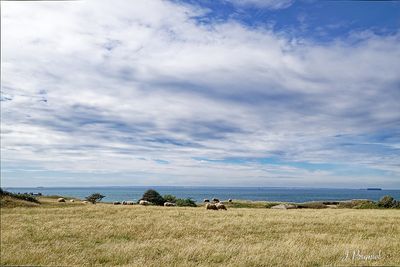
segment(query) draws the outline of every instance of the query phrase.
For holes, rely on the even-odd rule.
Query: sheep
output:
[[[140,205],[144,205],[144,206],[152,204],[148,201],[144,200],[140,200],[139,203]]]
[[[58,197],[57,202],[66,202],[64,198],[59,198]]]
[[[217,203],[216,206],[218,210],[227,210],[226,206],[222,203],[220,202],[221,203]]]
[[[169,202],[165,202],[164,205],[166,207],[176,206],[176,203]]]
[[[233,203],[231,202],[234,200],[230,199],[228,201],[229,203]]]
[[[82,201],[83,204],[88,204],[90,202],[86,201]]]
[[[73,199],[71,199],[70,202],[72,202],[72,203],[76,201]]]
[[[204,199],[203,202],[205,203],[209,203],[211,201],[208,199]]]
[[[114,201],[113,204],[114,205],[120,205],[122,203],[118,201]]]
[[[128,202],[124,201],[123,200],[122,205],[127,205],[127,203]]]
[[[129,205],[134,205],[134,202],[132,201],[126,201],[126,204]]]
[[[211,203],[207,203],[205,207],[207,210],[218,210],[218,209],[216,205]]]
[[[221,202],[218,200],[220,199],[215,198],[214,198],[211,200],[215,203]]]

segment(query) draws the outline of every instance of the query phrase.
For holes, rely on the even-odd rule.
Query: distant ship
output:
[[[380,188],[367,188],[367,190],[383,190]]]

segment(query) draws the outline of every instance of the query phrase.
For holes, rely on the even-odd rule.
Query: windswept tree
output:
[[[92,194],[87,197],[86,196],[86,200],[94,204],[96,204],[96,203],[101,201],[105,196],[100,194],[101,193],[96,193]]]

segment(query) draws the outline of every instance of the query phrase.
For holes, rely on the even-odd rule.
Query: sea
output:
[[[123,201],[136,201],[140,199],[144,192],[148,189],[153,189],[157,191],[162,195],[170,194],[180,198],[191,198],[197,202],[201,202],[205,199],[217,198],[221,200],[234,199],[258,201],[294,202],[299,203],[311,201],[335,201],[357,199],[367,199],[376,201],[386,195],[390,195],[396,199],[400,199],[400,190],[394,190],[386,189],[378,190],[356,189],[322,188],[299,188],[277,187],[212,187],[190,186],[109,186],[107,187],[19,187],[2,188],[5,190],[16,193],[41,193],[44,195],[54,195],[84,199],[87,196],[93,193],[99,193],[105,196],[102,202]]]

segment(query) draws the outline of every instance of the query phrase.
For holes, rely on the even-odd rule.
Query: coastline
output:
[[[16,193],[41,193],[45,195],[59,195],[73,197],[82,199],[91,194],[97,192],[105,196],[104,201],[108,202],[129,200],[130,201],[135,201],[139,200],[145,190],[151,188],[159,191],[162,195],[167,194],[171,194],[181,198],[190,198],[199,203],[205,198],[236,199],[254,201],[283,202],[292,202],[299,203],[315,201],[347,201],[353,199],[368,199],[377,201],[385,195],[390,195],[397,199],[400,199],[400,190],[390,189],[377,190],[355,189],[321,188],[304,188],[282,187],[210,187],[198,186],[193,187],[183,186],[135,186],[127,187],[123,186],[117,187],[55,187],[33,188],[22,187],[18,188],[10,188],[10,191]]]

